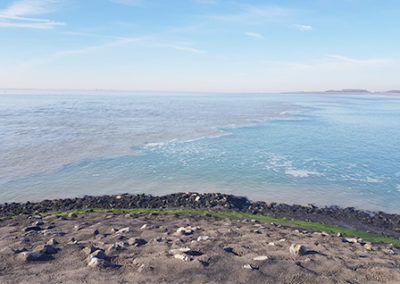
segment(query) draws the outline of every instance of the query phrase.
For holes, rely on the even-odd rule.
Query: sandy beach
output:
[[[13,219],[3,219],[0,223],[0,283],[207,283],[400,283],[400,249],[394,245],[374,243],[355,238],[344,237],[336,234],[321,232],[252,219],[238,219],[224,218],[208,215],[157,213],[142,213],[130,214],[108,212],[72,214],[64,216],[19,216]]]

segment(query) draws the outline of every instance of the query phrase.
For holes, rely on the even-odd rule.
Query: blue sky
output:
[[[0,8],[0,88],[103,89],[129,90],[233,92],[258,92],[360,88],[375,90],[400,89],[400,0],[291,0],[253,1],[187,0],[1,0]]]

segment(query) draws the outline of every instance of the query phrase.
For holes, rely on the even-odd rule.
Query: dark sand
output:
[[[0,221],[0,283],[400,283],[400,249],[388,245],[343,242],[343,238],[335,235],[317,233],[289,227],[249,220],[235,220],[195,215],[157,214],[133,214],[96,213],[65,217],[48,216],[43,218],[22,216],[12,219]],[[52,245],[57,251],[43,253],[39,260],[23,260],[24,251],[40,251],[47,242],[54,237],[60,244]],[[290,244],[303,244],[307,250],[307,254],[296,256],[289,252]],[[90,268],[90,248],[104,250],[96,252],[100,266]],[[26,233],[26,227],[35,225],[39,221],[43,222]],[[178,227],[186,227],[186,232],[177,233]],[[202,235],[204,240],[197,240]]]

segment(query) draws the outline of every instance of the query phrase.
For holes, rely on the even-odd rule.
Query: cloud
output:
[[[246,32],[245,35],[251,37],[258,39],[262,39],[264,38],[263,35],[259,34],[260,33],[250,32]]]
[[[59,2],[58,0],[22,0],[14,2],[5,9],[0,11],[0,27],[16,27],[21,28],[44,29],[51,29],[57,26],[62,26],[66,23],[53,21],[52,20],[33,17],[32,16],[45,14],[53,12],[56,10],[56,7]]]
[[[203,50],[202,50],[190,47],[178,45],[172,44],[160,44],[160,46],[162,46],[170,48],[177,50],[189,52],[193,53],[202,54],[207,53]]]
[[[393,60],[389,58],[377,58],[361,59],[357,59],[344,56],[340,55],[327,55],[327,57],[331,62],[342,63],[353,65],[363,66],[368,67],[368,66],[375,67],[381,66],[393,63]]]
[[[309,31],[313,29],[314,28],[310,25],[295,25],[294,27],[299,30],[302,31]]]
[[[283,68],[289,70],[299,71],[312,70],[326,71],[331,70],[337,70],[335,71],[346,70],[373,69],[383,67],[387,67],[393,64],[394,60],[390,58],[374,58],[360,59],[352,58],[340,55],[327,55],[327,56],[313,60],[308,62],[288,61],[270,61],[266,62],[270,67],[279,68]]]
[[[114,3],[126,5],[131,6],[139,6],[144,2],[141,0],[109,0]]]
[[[246,6],[241,8],[242,9],[238,13],[222,15],[213,16],[212,18],[221,22],[236,23],[243,25],[258,25],[263,24],[268,22],[272,22],[281,21],[289,16],[292,12],[287,9],[279,7],[266,7],[250,6]]]

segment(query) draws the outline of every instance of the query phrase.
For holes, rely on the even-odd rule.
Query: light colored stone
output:
[[[358,239],[356,238],[352,238],[346,237],[348,238],[343,238],[343,242],[354,243],[358,243]]]
[[[90,254],[90,258],[96,257],[100,259],[106,259],[106,256],[103,250],[98,249],[96,250],[92,253]]]
[[[176,254],[175,253],[174,258],[184,261],[188,262],[192,260],[191,258],[185,255],[181,254]]]
[[[269,242],[268,245],[271,246],[276,246],[274,242]]]
[[[39,251],[40,249],[40,253],[45,254],[55,254],[57,253],[57,249],[55,248],[51,245],[43,245],[38,248]]]
[[[117,232],[120,233],[129,233],[130,232],[130,228],[128,227],[126,227],[121,229]]]
[[[59,244],[57,240],[53,238],[51,238],[47,243],[47,245],[55,245]]]
[[[110,267],[111,265],[111,263],[103,259],[101,259],[97,257],[92,257],[89,262],[88,265],[90,267],[97,268],[101,268]]]
[[[242,266],[244,267],[242,268],[252,270],[257,270],[258,268],[258,267],[251,264],[246,264]]]
[[[210,240],[210,237],[208,236],[199,236],[197,239],[197,241],[205,241]]]
[[[264,255],[260,256],[258,256],[253,258],[253,260],[258,261],[264,261],[269,259],[269,257]]]
[[[189,235],[193,234],[194,231],[193,230],[191,227],[181,227],[177,229],[176,233],[182,235]]]
[[[298,244],[292,244],[289,249],[290,253],[293,255],[298,256],[305,255],[307,252],[306,248],[305,247],[305,246]]]

